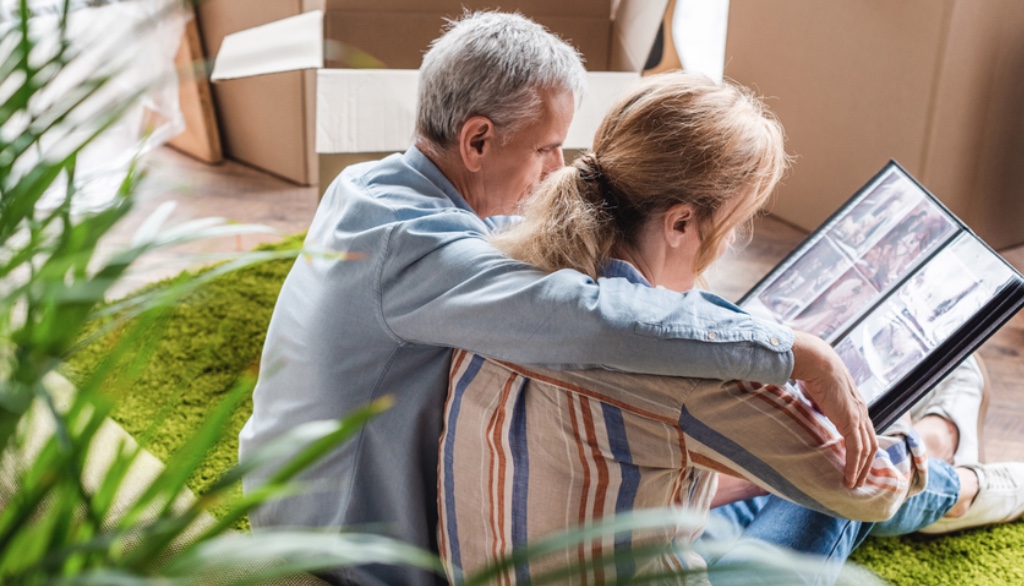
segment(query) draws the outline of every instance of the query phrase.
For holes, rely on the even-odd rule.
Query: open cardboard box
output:
[[[445,19],[459,16],[463,11],[489,9],[516,10],[542,24],[577,47],[587,59],[589,89],[578,109],[564,146],[568,149],[588,148],[599,121],[617,97],[638,79],[665,13],[667,0],[521,0],[500,3],[493,0],[325,0],[293,3],[299,14],[224,37],[219,47],[207,47],[217,55],[212,79],[217,82],[216,92],[232,95],[233,104],[218,103],[222,111],[231,107],[238,119],[223,121],[229,152],[244,162],[305,185],[320,180],[322,190],[345,164],[407,149],[413,138],[419,63],[430,42],[441,34]],[[375,62],[388,68],[344,68],[359,60]],[[260,2],[246,2],[238,9],[258,10]],[[246,142],[241,153],[231,147],[240,141]],[[283,85],[291,89],[287,99],[280,95]],[[224,2],[207,10],[229,10]],[[280,116],[291,122],[282,127]]]
[[[787,130],[787,150],[798,158],[780,190],[771,213],[805,229],[814,229],[891,158],[897,160],[995,249],[1024,243],[1024,4],[1021,0],[928,0],[823,2],[819,0],[731,0],[725,74],[769,97],[768,102]]]

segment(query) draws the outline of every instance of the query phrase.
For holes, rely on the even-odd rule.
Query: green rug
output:
[[[113,417],[158,457],[165,459],[186,440],[211,408],[241,376],[255,375],[268,322],[278,293],[292,261],[271,261],[213,280],[177,303],[163,327],[151,331],[155,351],[142,373],[141,379],[120,397]],[[1024,584],[1024,522],[938,538],[914,537],[870,539],[852,558],[895,585]],[[239,407],[220,443],[189,482],[193,490],[200,493],[237,460],[237,435],[252,408],[248,400]],[[107,354],[113,339],[107,337],[75,355],[69,362],[68,373],[72,380],[92,371]],[[274,247],[295,248],[302,243],[297,236]]]

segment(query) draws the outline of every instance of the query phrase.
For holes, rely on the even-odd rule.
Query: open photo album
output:
[[[865,399],[877,431],[888,427],[1024,306],[1024,278],[893,160],[740,300],[739,305],[751,314],[820,336],[833,345],[849,369]]]

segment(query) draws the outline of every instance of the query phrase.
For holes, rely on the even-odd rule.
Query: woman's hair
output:
[[[571,91],[577,99],[581,98],[586,86],[586,75],[579,52],[540,25],[520,15],[494,12],[468,13],[452,23],[444,35],[434,41],[424,57],[420,70],[416,133],[422,144],[429,150],[447,149],[456,143],[461,126],[472,116],[484,115],[494,123],[500,139],[506,140],[539,112],[542,103],[539,90],[548,89]]]
[[[634,245],[643,225],[677,203],[691,204],[695,213],[695,223],[701,240],[692,269],[699,276],[715,259],[725,238],[761,208],[790,164],[783,146],[783,128],[762,102],[747,89],[729,82],[717,83],[703,76],[675,72],[648,77],[604,118],[596,134],[592,152],[583,155],[571,165],[551,174],[523,207],[523,221],[492,239],[508,255],[548,271],[571,268],[596,278],[617,247]]]

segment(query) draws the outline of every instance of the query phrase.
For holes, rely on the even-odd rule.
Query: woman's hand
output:
[[[817,405],[823,414],[830,419],[844,438],[847,458],[844,477],[847,488],[857,488],[864,484],[878,447],[876,435],[868,414],[867,407],[848,370],[832,347],[818,337],[802,332],[794,331],[795,338],[793,346],[794,362],[792,378],[802,382],[802,389]]]

